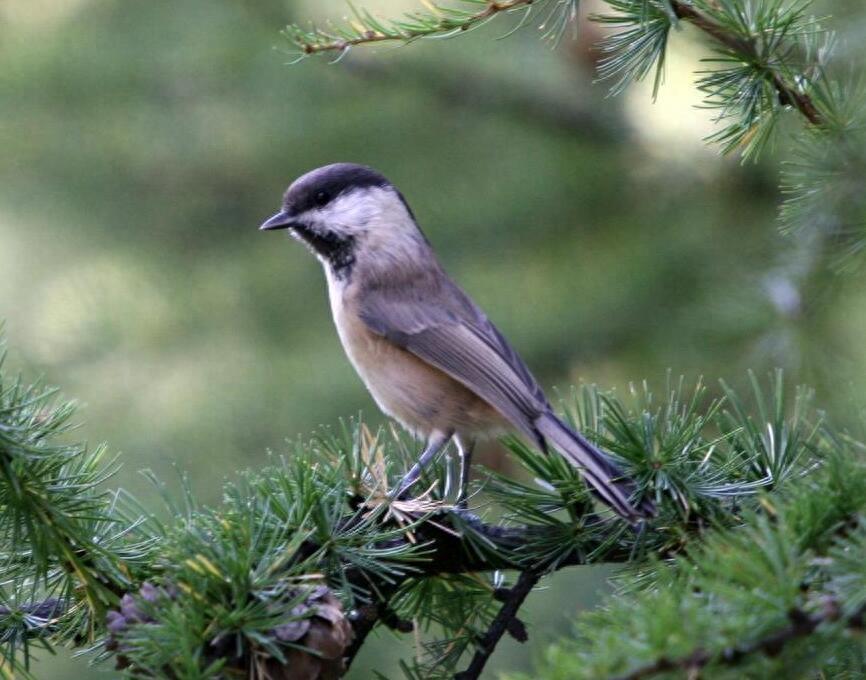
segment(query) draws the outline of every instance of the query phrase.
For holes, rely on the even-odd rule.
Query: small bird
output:
[[[424,467],[453,439],[461,459],[460,498],[465,502],[472,451],[477,437],[515,429],[547,453],[549,445],[577,467],[595,495],[630,523],[653,514],[651,502],[634,500],[635,487],[603,452],[559,418],[525,364],[483,312],[445,273],[402,193],[377,171],[357,164],[339,163],[315,169],[293,182],[284,194],[281,210],[259,226],[262,231],[284,229],[308,247],[324,266],[334,322],[348,357],[381,410],[427,445],[396,491],[401,495],[415,483]]]

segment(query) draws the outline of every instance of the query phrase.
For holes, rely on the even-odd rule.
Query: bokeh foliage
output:
[[[304,252],[260,238],[254,228],[275,206],[284,184],[308,168],[337,159],[371,163],[389,175],[407,195],[449,269],[481,302],[548,386],[590,381],[618,385],[635,375],[661,376],[666,368],[738,379],[743,367],[786,366],[792,379],[815,383],[820,402],[838,411],[863,387],[864,289],[859,279],[812,276],[803,287],[797,276],[815,255],[811,244],[786,241],[773,233],[777,176],[774,155],[746,169],[702,151],[688,124],[700,114],[661,93],[654,108],[647,95],[604,100],[604,86],[592,86],[591,28],[581,27],[578,43],[547,52],[531,29],[498,43],[488,39],[504,32],[492,26],[474,39],[375,54],[383,73],[347,61],[336,68],[313,62],[286,69],[278,27],[321,11],[340,18],[342,4],[214,1],[182,4],[11,0],[1,8],[3,69],[0,73],[0,311],[9,321],[13,365],[45,373],[87,403],[88,437],[110,440],[128,462],[118,481],[146,493],[134,470],[154,466],[166,477],[173,462],[190,472],[205,497],[239,466],[264,463],[264,449],[362,408],[372,421],[376,411],[343,358],[328,320],[319,270]],[[862,63],[864,15],[859,2],[832,2],[843,60]],[[560,109],[590,112],[611,124],[612,134],[548,114]],[[557,629],[569,616],[551,609],[532,616],[539,625]],[[672,33],[672,49],[690,54],[696,39],[688,30]],[[668,90],[694,67],[672,59],[667,65]],[[505,467],[499,448],[489,448],[483,462]],[[594,589],[593,581],[571,581],[570,589]],[[545,115],[526,105],[541,99]],[[519,96],[496,99],[503,90]]]

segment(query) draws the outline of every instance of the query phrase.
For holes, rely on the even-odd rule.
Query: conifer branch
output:
[[[0,659],[9,668],[25,671],[33,645],[97,643],[102,655],[137,673],[166,678],[201,677],[217,667],[251,677],[292,673],[311,666],[340,674],[378,624],[405,632],[411,620],[423,630],[442,631],[424,644],[425,654],[408,672],[412,678],[449,678],[468,661],[463,678],[478,678],[504,634],[526,638],[517,611],[543,575],[574,565],[639,562],[650,555],[670,559],[705,539],[706,526],[734,527],[743,521],[744,508],[759,512],[755,492],[782,486],[812,471],[821,448],[841,446],[816,430],[806,394],[798,394],[792,416],[787,416],[780,376],[766,395],[756,380],[753,399],[759,422],[731,389],[722,400],[706,402],[701,384],[689,394],[680,383],[669,382],[660,401],[645,386],[626,401],[587,387],[578,395],[570,418],[613,455],[662,510],[650,531],[637,531],[596,507],[578,471],[558,456],[548,456],[518,441],[505,442],[532,482],[494,475],[483,483],[490,502],[497,507],[497,523],[449,504],[440,494],[449,473],[441,460],[424,473],[421,486],[431,490],[420,499],[391,502],[387,490],[417,456],[415,444],[396,435],[372,434],[359,424],[323,434],[265,470],[226,485],[219,507],[201,507],[187,490],[180,505],[172,503],[170,525],[144,522],[117,502],[121,494],[107,494],[84,482],[104,479],[104,472],[82,446],[58,445],[51,439],[72,410],[51,411],[43,391],[18,386],[0,390],[0,461],[7,467],[0,477],[0,538],[4,558],[0,563]],[[55,505],[71,512],[59,526],[44,532],[45,508],[20,489],[24,474],[30,487],[55,495]],[[495,574],[505,570],[520,573],[516,585],[507,589]],[[75,545],[76,569],[65,565],[66,547]]]
[[[661,87],[671,31],[681,22],[691,24],[711,40],[714,55],[704,61],[714,65],[698,73],[697,88],[705,95],[704,106],[716,110],[719,129],[705,140],[720,146],[723,153],[739,153],[743,159],[756,159],[769,144],[785,111],[794,109],[806,122],[805,131],[793,140],[794,161],[784,166],[781,185],[785,198],[780,211],[781,228],[788,233],[801,233],[827,245],[827,256],[815,259],[815,268],[852,268],[859,263],[853,257],[866,252],[866,193],[856,190],[866,167],[862,105],[857,100],[857,84],[840,84],[833,76],[834,35],[807,13],[813,0],[775,0],[766,3],[749,0],[603,0],[613,12],[589,18],[613,29],[600,44],[599,76],[614,81],[610,91],[617,94],[630,83],[654,73],[654,95]],[[312,54],[337,51],[342,57],[350,47],[386,40],[408,42],[421,37],[446,37],[461,33],[507,12],[524,12],[515,30],[543,6],[549,8],[541,27],[546,38],[557,42],[576,15],[579,0],[511,0],[503,3],[484,0],[455,0],[449,5],[424,1],[429,11],[413,12],[398,20],[378,20],[367,11],[353,9],[354,18],[341,27],[305,30],[294,24],[284,31],[301,59]]]
[[[409,42],[421,38],[466,32],[488,21],[499,14],[511,12],[523,8],[530,8],[534,4],[543,4],[547,0],[462,0],[467,9],[452,8],[429,0],[423,3],[430,9],[427,13],[418,12],[407,14],[402,20],[380,21],[364,10],[352,9],[354,17],[347,26],[327,29],[314,28],[308,31],[294,24],[286,28],[285,32],[290,41],[299,48],[303,57],[326,52],[343,53],[355,46],[388,42]]]
[[[866,604],[866,571],[866,529],[861,522],[866,508],[866,465],[862,445],[846,436],[832,435],[833,447],[810,474],[790,482],[785,493],[766,497],[761,512],[747,512],[740,527],[706,535],[703,541],[666,565],[659,564],[597,611],[583,614],[578,621],[580,639],[558,643],[549,655],[548,675],[587,680],[634,680],[677,671],[696,677],[717,667],[736,667],[743,677],[787,677],[792,673],[845,677],[846,655],[856,667],[862,654],[861,642],[847,632],[862,629]],[[803,646],[790,643],[808,639],[809,659],[802,656]]]
[[[691,4],[678,0],[670,0],[674,12],[678,19],[687,21],[734,54],[760,63],[763,59],[758,50],[754,39],[745,38],[729,31],[700,12]],[[810,124],[821,127],[824,123],[824,119],[809,95],[798,90],[794,84],[788,83],[779,70],[770,68],[770,77],[782,104],[794,107],[805,117]]]
[[[795,607],[789,613],[790,624],[755,640],[738,646],[725,648],[719,652],[712,652],[699,648],[684,657],[673,659],[662,658],[624,674],[610,678],[610,680],[641,680],[672,671],[683,671],[690,677],[696,677],[701,670],[711,664],[722,666],[734,667],[742,664],[747,657],[756,654],[763,654],[769,657],[777,656],[785,646],[796,640],[812,635],[822,624],[836,622],[843,616],[841,603],[832,598],[824,598],[822,604],[824,609],[822,613],[811,614]],[[862,631],[866,612],[866,604],[845,618],[844,626],[852,630]]]

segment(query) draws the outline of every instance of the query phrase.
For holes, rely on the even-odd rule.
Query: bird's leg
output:
[[[475,439],[465,439],[460,436],[456,436],[455,439],[460,460],[460,485],[457,500],[457,504],[461,509],[465,509],[468,502],[468,487],[470,474],[471,470],[472,456],[475,444]]]
[[[392,498],[400,498],[417,480],[424,469],[448,443],[452,436],[451,432],[439,432],[435,431],[429,435],[426,446],[419,459],[412,467],[400,483],[392,495]]]

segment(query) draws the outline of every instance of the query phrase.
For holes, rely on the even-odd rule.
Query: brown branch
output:
[[[746,657],[758,653],[762,653],[770,657],[777,656],[787,644],[795,640],[809,636],[823,623],[837,621],[841,618],[841,607],[837,600],[829,599],[824,602],[823,612],[815,614],[809,614],[799,609],[792,609],[788,615],[790,624],[752,642],[713,652],[699,648],[687,655],[676,659],[661,658],[651,663],[609,680],[641,680],[663,673],[680,670],[688,673],[689,677],[696,677],[699,671],[709,665],[736,666]],[[866,604],[845,619],[846,626],[851,629],[863,629]]]
[[[759,60],[759,54],[756,43],[753,39],[747,39],[729,32],[709,18],[699,12],[692,6],[680,0],[671,0],[671,5],[677,18],[688,22],[709,36],[721,45],[737,55],[745,55],[752,59]],[[785,80],[777,71],[773,70],[772,75],[773,86],[777,91],[782,104],[794,107],[814,126],[821,126],[825,122],[810,96],[799,91]]]
[[[539,579],[546,573],[570,566],[587,564],[586,555],[601,551],[592,563],[624,563],[634,560],[633,548],[622,543],[610,545],[609,536],[599,534],[597,543],[590,543],[558,560],[555,564],[534,564],[531,568],[518,557],[521,548],[531,541],[537,540],[549,531],[545,526],[530,526],[505,527],[483,522],[478,516],[464,510],[452,509],[434,515],[413,530],[415,542],[428,546],[425,560],[413,565],[413,570],[396,577],[392,575],[386,580],[371,582],[369,574],[356,569],[347,569],[346,576],[349,583],[376,593],[378,599],[358,609],[351,618],[355,638],[345,657],[347,667],[351,664],[368,636],[379,622],[406,633],[400,622],[390,616],[389,600],[407,580],[441,575],[503,570],[521,570],[517,584],[503,596],[504,604],[481,641],[469,668],[460,677],[466,680],[477,678],[504,633],[515,631],[517,612]],[[461,531],[463,527],[486,541],[491,548],[482,552],[473,548],[473,542]],[[395,539],[382,547],[395,547],[405,539]],[[319,547],[311,543],[304,551],[313,554]],[[588,522],[603,521],[589,517]]]
[[[371,29],[361,32],[356,36],[343,38],[335,36],[330,40],[319,42],[311,42],[298,38],[294,41],[305,55],[312,55],[324,52],[344,52],[352,47],[367,44],[387,42],[407,42],[420,38],[446,32],[467,31],[499,14],[532,5],[536,0],[489,0],[484,9],[469,15],[462,22],[443,18],[440,22],[427,27],[400,29],[395,28],[393,33],[385,33]],[[325,39],[329,36],[321,31],[319,35]]]
[[[379,622],[398,632],[409,633],[414,630],[412,622],[399,619],[395,613],[387,607],[385,603],[381,602],[375,605],[367,605],[359,608],[350,618],[354,633],[354,638],[352,643],[346,651],[344,659],[346,672],[362,647],[366,639]]]
[[[467,669],[455,675],[453,680],[477,680],[504,634],[513,630],[513,624],[517,621],[516,616],[521,606],[541,577],[541,573],[536,571],[528,570],[521,573],[516,584],[510,589],[505,597],[505,602],[483,637]],[[526,640],[524,633],[521,643]]]
[[[347,672],[364,644],[368,636],[373,630],[379,622],[381,606],[372,604],[361,607],[350,615],[350,622],[352,626],[354,634],[353,641],[346,651],[344,659],[344,667]]]
[[[355,46],[383,42],[408,42],[418,38],[454,31],[466,31],[498,14],[525,7],[529,8],[535,0],[491,0],[484,8],[460,21],[443,17],[440,21],[429,26],[402,29],[395,26],[393,32],[383,32],[370,29],[351,37],[332,36],[322,31],[312,33],[322,40],[316,43],[298,32],[293,39],[303,53],[309,55],[325,52],[344,52]],[[730,32],[683,0],[669,0],[677,18],[690,23],[721,45],[734,53],[758,61],[760,56],[755,39],[746,38]],[[824,118],[810,96],[800,91],[777,71],[770,69],[772,82],[782,104],[796,109],[814,126],[824,125]]]

